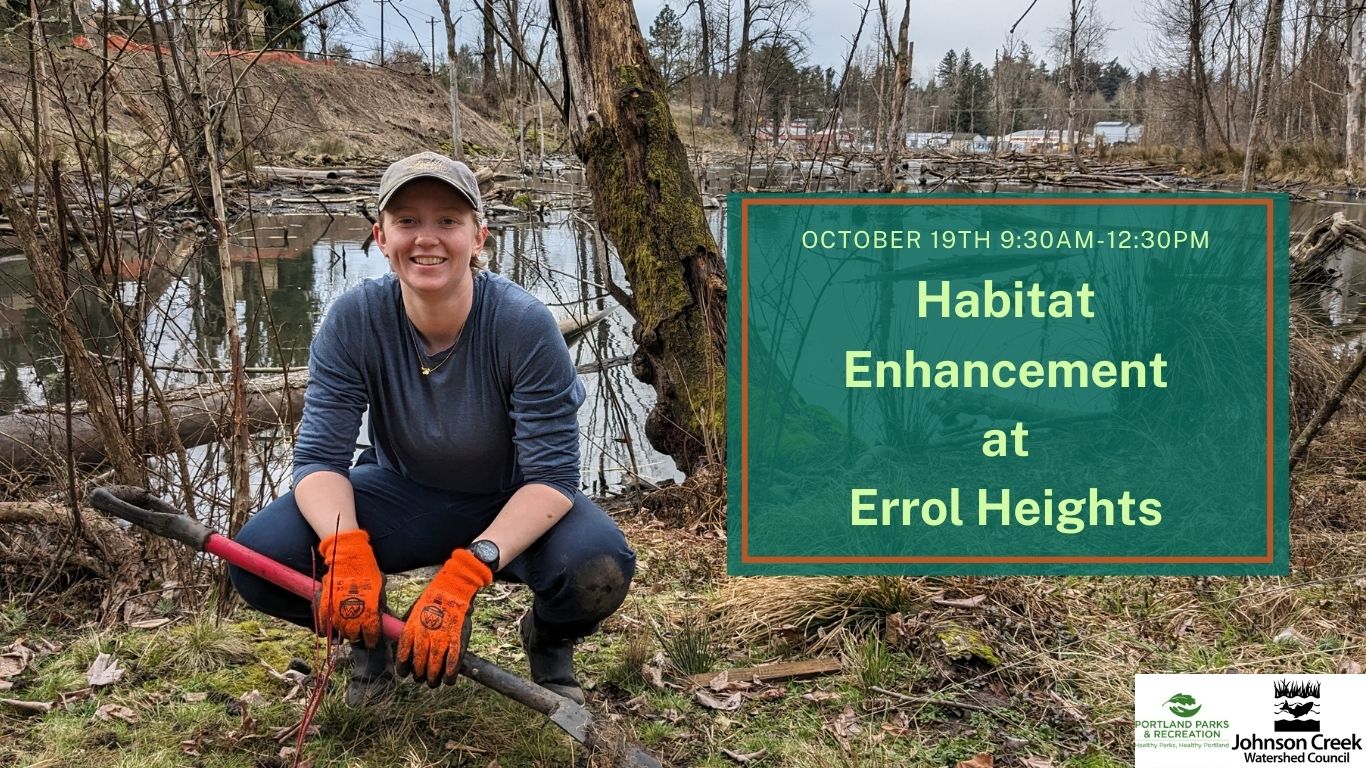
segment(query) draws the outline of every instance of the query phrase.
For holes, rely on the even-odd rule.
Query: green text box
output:
[[[1003,196],[733,195],[730,200],[729,417],[729,570],[736,574],[966,574],[973,573],[1268,574],[1288,571],[1286,436],[1287,390],[1286,199],[1279,195]]]

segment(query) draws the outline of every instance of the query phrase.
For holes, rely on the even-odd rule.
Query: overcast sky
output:
[[[946,51],[970,49],[975,59],[989,65],[995,51],[1005,42],[1009,28],[1029,6],[1029,0],[912,0],[911,38],[915,44],[913,65],[917,81],[926,80]],[[808,47],[807,63],[840,69],[856,28],[861,4],[850,0],[809,0],[809,17],[800,27]],[[1098,13],[1111,29],[1106,60],[1115,56],[1130,69],[1142,68],[1142,54],[1147,46],[1149,29],[1140,19],[1145,0],[1097,0]],[[399,39],[410,45],[416,42],[430,55],[432,28],[427,21],[440,15],[435,0],[386,0],[385,37],[390,44]],[[1050,35],[1048,30],[1065,24],[1069,0],[1039,0],[1016,30],[1016,37],[1030,45],[1038,56],[1046,56]],[[348,35],[357,55],[379,48],[380,0],[360,0],[357,8],[366,30]],[[457,41],[474,45],[480,36],[474,5],[457,4]],[[639,22],[645,35],[666,0],[635,0]],[[875,6],[864,32],[864,46],[870,41],[876,17]],[[437,50],[444,50],[444,33],[439,20],[435,27]],[[668,0],[676,12],[682,12],[687,0]],[[685,26],[695,26],[695,9],[684,17]]]

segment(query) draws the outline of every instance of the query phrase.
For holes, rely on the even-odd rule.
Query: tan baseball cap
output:
[[[425,151],[404,158],[393,163],[386,169],[381,178],[378,195],[379,210],[383,211],[392,197],[404,185],[420,178],[430,178],[445,182],[470,202],[476,211],[482,214],[482,201],[476,176],[467,165],[444,155],[429,151]]]

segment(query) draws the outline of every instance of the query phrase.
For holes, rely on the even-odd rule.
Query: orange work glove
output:
[[[363,530],[350,530],[333,535],[319,543],[319,550],[328,567],[315,603],[315,626],[353,642],[359,642],[369,648],[378,647],[380,641],[384,578],[376,561],[367,532]]]
[[[400,676],[410,674],[418,681],[425,680],[432,688],[443,682],[454,683],[469,636],[469,617],[473,608],[473,598],[478,590],[492,583],[493,575],[491,570],[466,549],[462,548],[455,551],[412,607],[400,638],[397,653],[397,671]]]

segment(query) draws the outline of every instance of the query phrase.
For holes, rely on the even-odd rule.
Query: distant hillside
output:
[[[356,65],[330,65],[261,60],[241,80],[242,123],[257,162],[309,163],[314,162],[350,163],[388,160],[420,149],[449,147],[449,115],[446,89],[431,78]],[[114,154],[125,173],[135,174],[167,169],[166,153],[173,150],[153,52],[122,52],[111,69],[109,131]],[[70,168],[72,133],[86,137],[92,133],[91,105],[98,103],[101,67],[98,52],[67,46],[55,51],[56,73],[44,78],[53,131],[64,165]],[[462,129],[465,142],[482,153],[503,154],[513,149],[510,126],[495,124],[462,103]],[[0,79],[0,90],[10,108],[32,114],[24,84],[29,72],[28,60],[11,39],[0,53],[0,67],[10,75]],[[222,98],[233,78],[225,58],[209,59],[209,102]],[[226,121],[228,146],[236,146],[234,121]],[[238,57],[231,65],[239,78],[248,59]],[[14,137],[0,127],[0,140],[9,145]],[[69,109],[78,127],[72,131]]]

